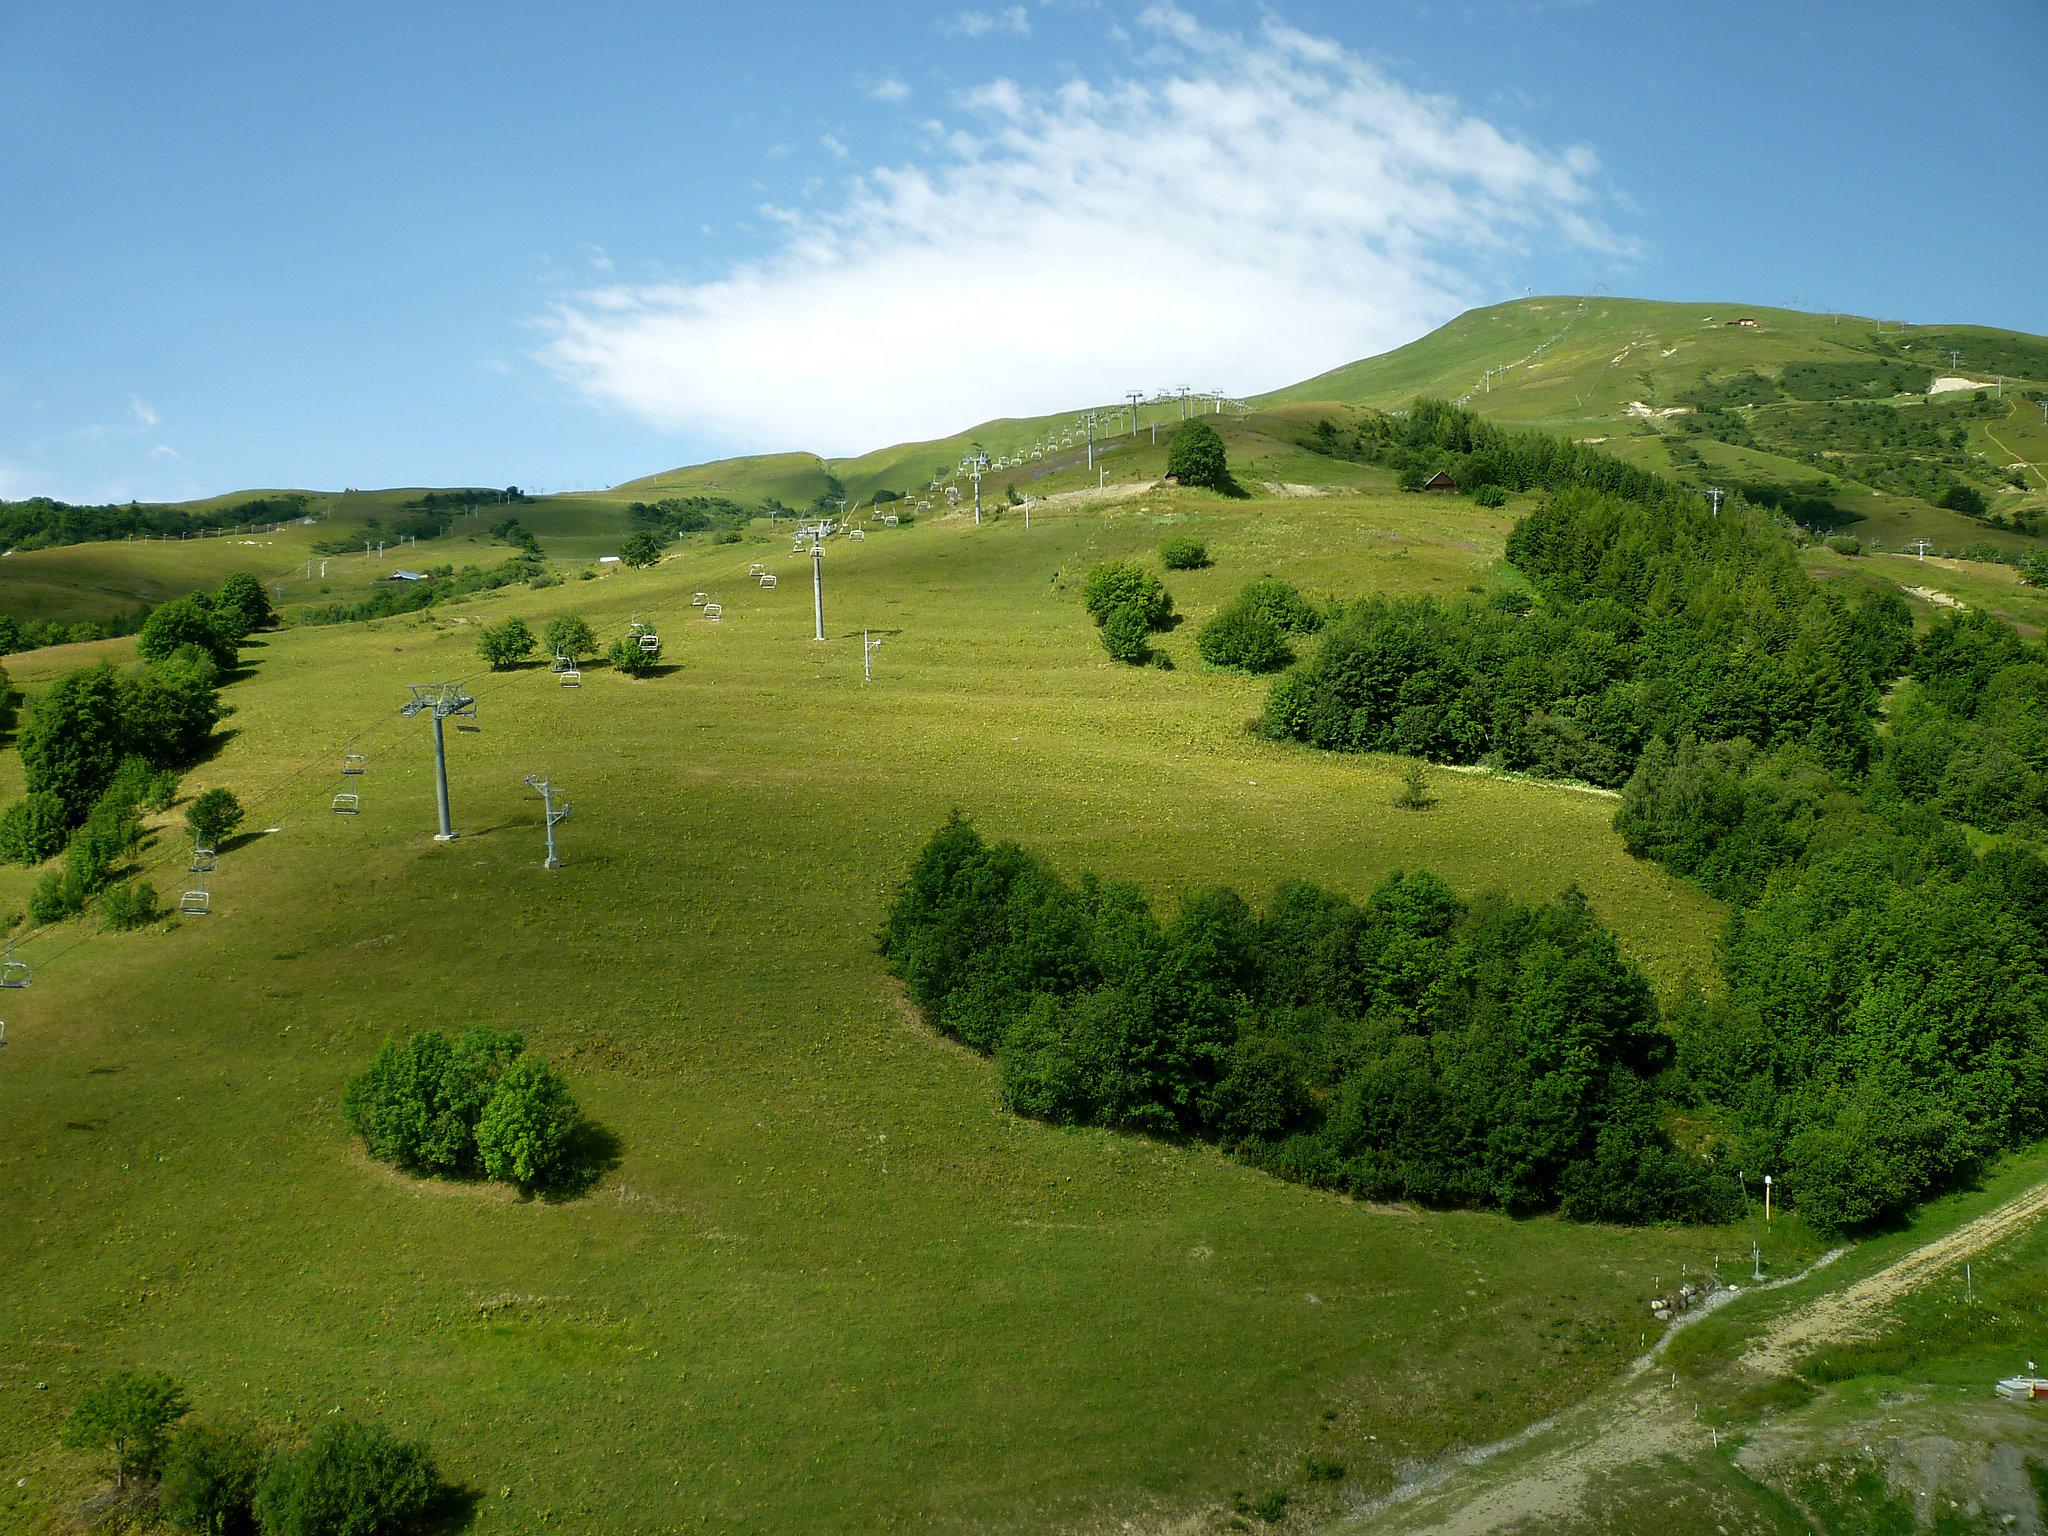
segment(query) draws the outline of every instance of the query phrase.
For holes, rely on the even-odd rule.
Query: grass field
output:
[[[12,1135],[0,1192],[0,1528],[51,1528],[91,1476],[90,1458],[57,1449],[57,1426],[91,1373],[128,1364],[170,1368],[207,1413],[310,1423],[339,1406],[429,1438],[450,1475],[478,1495],[475,1529],[1090,1530],[1223,1516],[1234,1493],[1305,1487],[1304,1454],[1342,1460],[1348,1489],[1384,1486],[1401,1463],[1497,1435],[1589,1388],[1638,1348],[1644,1299],[1688,1264],[1745,1263],[1743,1235],[1366,1208],[1275,1181],[1201,1148],[1031,1124],[997,1108],[991,1064],[935,1039],[906,1014],[872,949],[880,909],[921,842],[953,806],[1059,864],[1137,880],[1159,899],[1218,880],[1258,897],[1287,875],[1361,894],[1389,870],[1429,865],[1460,886],[1544,899],[1574,880],[1662,987],[1709,973],[1719,907],[1621,850],[1605,795],[1437,772],[1435,811],[1397,811],[1398,763],[1289,750],[1245,735],[1264,685],[1202,668],[1192,631],[1242,581],[1271,570],[1331,594],[1484,590],[1514,512],[1339,486],[1329,495],[1063,497],[978,530],[956,515],[828,546],[825,644],[813,642],[806,565],[781,534],[686,547],[654,570],[499,594],[400,620],[271,634],[251,650],[218,756],[186,777],[186,792],[225,783],[250,806],[249,835],[223,854],[212,916],[124,937],[67,925],[23,942],[35,984],[8,995],[0,1116]],[[523,1204],[485,1188],[415,1184],[365,1162],[339,1124],[339,1088],[387,1034],[476,1021],[514,1028],[568,1070],[586,1110],[617,1142],[617,1163],[583,1199]],[[594,666],[573,691],[537,669],[475,678],[481,735],[449,735],[457,842],[435,844],[427,725],[398,718],[406,684],[474,674],[480,623],[576,611],[609,639],[636,613],[658,623],[670,668],[636,683]],[[1173,672],[1109,664],[1077,602],[1079,578],[1098,557],[1147,553],[1171,532],[1207,537],[1216,566],[1168,580],[1188,623],[1162,638]],[[561,783],[576,808],[550,874],[528,772]],[[18,684],[127,647],[109,642],[8,658]],[[348,743],[370,756],[359,817],[328,810]],[[1248,483],[1292,461],[1255,423],[1238,427]],[[148,855],[161,890],[186,883],[169,828]],[[31,875],[0,871],[0,906],[19,910]],[[861,629],[882,637],[874,683],[861,682]],[[725,603],[722,623],[695,618],[696,589]],[[0,796],[19,793],[19,760],[0,756]],[[765,592],[744,574],[759,559],[781,578]]]

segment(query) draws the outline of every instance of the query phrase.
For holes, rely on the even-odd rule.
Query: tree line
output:
[[[1534,433],[1508,433],[1439,404],[1420,401],[1406,419],[1370,426],[1360,435],[1413,452],[1476,460],[1507,483],[1552,493],[1511,532],[1508,554],[1530,589],[1463,603],[1369,599],[1341,610],[1313,655],[1273,685],[1262,725],[1272,735],[1337,750],[1388,751],[1582,778],[1623,788],[1616,824],[1628,846],[1735,904],[1722,959],[1726,991],[1673,1009],[1674,1068],[1659,1078],[1667,1112],[1698,1128],[1697,1145],[1757,1170],[1769,1168],[1817,1226],[1847,1228],[1888,1218],[1963,1178],[1999,1149],[2048,1132],[2048,867],[2032,848],[2048,829],[2048,651],[1985,613],[1948,614],[1917,638],[1902,600],[1887,591],[1846,596],[1807,577],[1781,522],[1735,497],[1716,510],[1671,482]]]
[[[1013,842],[990,843],[956,815],[929,840],[887,914],[880,949],[927,1018],[941,1031],[997,1059],[1004,1104],[1033,1118],[1208,1139],[1275,1174],[1366,1198],[1397,1198],[1620,1221],[1727,1218],[1740,1198],[1729,1168],[1678,1151],[1661,1128],[1659,1079],[1675,1056],[1649,985],[1573,889],[1541,907],[1486,894],[1468,903],[1428,872],[1389,876],[1361,903],[1301,881],[1283,885],[1260,913],[1227,888],[1194,892],[1164,921],[1133,885],[1086,876],[1070,884]]]
[[[0,544],[22,551],[80,543],[142,536],[175,537],[287,521],[304,515],[307,498],[298,492],[248,498],[230,505],[202,510],[186,505],[143,503],[76,505],[41,496],[17,501],[0,500]]]

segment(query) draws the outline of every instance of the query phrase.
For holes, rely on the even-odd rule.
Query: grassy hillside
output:
[[[1980,543],[2015,551],[2043,546],[2016,526],[2048,515],[2048,476],[2033,466],[2048,454],[2037,399],[2048,398],[2048,339],[1976,326],[1917,326],[1733,304],[1679,304],[1608,298],[1545,297],[1474,310],[1400,349],[1349,364],[1264,397],[1259,404],[1329,401],[1397,410],[1419,394],[1456,400],[1491,418],[1567,431],[1647,467],[1765,497],[1831,503],[1833,514],[1803,507],[1800,519],[1846,526],[1895,550],[1923,537],[1952,552]],[[1938,506],[1921,475],[1973,485],[1987,499],[1994,521],[1966,517]],[[1928,396],[1920,380],[1928,375],[1980,380],[1991,397],[1978,415],[1972,390]],[[1881,450],[1857,414],[1881,407],[1902,443]],[[1768,386],[1752,404],[1739,384],[1754,374]],[[2012,486],[2006,472],[2017,464],[2026,489]],[[1959,429],[1968,437],[1961,447],[1945,439]]]
[[[737,547],[690,542],[655,569],[490,596],[407,619],[270,634],[252,651],[219,754],[185,783],[233,787],[252,817],[212,880],[216,915],[122,937],[67,924],[21,944],[36,981],[9,995],[0,1117],[13,1134],[1,1188],[0,1527],[51,1529],[89,1476],[90,1458],[57,1449],[57,1426],[91,1373],[128,1364],[172,1369],[207,1412],[310,1422],[339,1406],[431,1439],[448,1473],[479,1496],[475,1529],[1087,1530],[1202,1511],[1213,1529],[1239,1493],[1309,1496],[1304,1456],[1342,1461],[1348,1489],[1384,1487],[1401,1463],[1501,1433],[1588,1388],[1638,1347],[1643,1300],[1686,1264],[1740,1265],[1739,1233],[1598,1228],[1352,1205],[1239,1167],[1203,1148],[1027,1123],[997,1109],[991,1064],[934,1039],[907,1014],[872,949],[879,909],[922,841],[953,806],[1058,862],[1136,880],[1161,901],[1214,880],[1257,894],[1295,874],[1359,895],[1390,869],[1432,866],[1461,887],[1545,898],[1573,880],[1662,986],[1709,972],[1720,909],[1620,849],[1603,795],[1440,772],[1435,811],[1396,811],[1397,764],[1292,750],[1246,736],[1264,685],[1201,668],[1192,630],[1245,579],[1272,570],[1334,594],[1485,591],[1516,509],[1389,494],[1355,466],[1324,460],[1333,494],[1267,493],[1318,468],[1254,419],[1228,425],[1254,496],[1074,490],[982,528],[939,515],[828,547],[826,644],[812,641],[805,560],[765,529]],[[587,1197],[552,1205],[409,1181],[364,1161],[338,1120],[340,1086],[389,1033],[479,1021],[516,1029],[567,1069],[587,1110],[617,1141],[616,1162]],[[480,623],[574,611],[615,636],[635,613],[658,623],[670,668],[640,683],[592,667],[573,691],[537,669],[475,678],[482,734],[449,736],[457,842],[435,844],[426,724],[397,716],[407,684],[473,674]],[[1162,638],[1173,672],[1110,665],[1077,602],[1080,575],[1104,555],[1145,555],[1172,532],[1206,536],[1216,565],[1170,579],[1187,624]],[[527,772],[561,783],[576,808],[550,874]],[[361,816],[329,812],[347,744],[369,754]],[[9,658],[29,684],[125,642]],[[161,889],[185,884],[180,836],[165,826],[147,856]],[[881,636],[873,684],[861,682],[861,630]],[[19,908],[30,874],[5,870],[0,906]],[[0,756],[0,799],[19,793],[19,760]],[[696,617],[694,590],[725,602],[722,623]],[[745,575],[756,560],[782,578],[766,592]],[[1148,442],[1120,470],[1142,482]]]

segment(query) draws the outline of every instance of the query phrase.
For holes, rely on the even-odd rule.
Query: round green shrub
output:
[[[579,1118],[577,1107],[560,1075],[538,1058],[520,1057],[499,1078],[476,1128],[476,1145],[487,1174],[531,1190],[556,1183],[566,1173],[570,1148]]]
[[[1197,636],[1197,648],[1203,659],[1212,665],[1260,673],[1274,671],[1291,664],[1294,656],[1279,628],[1259,608],[1241,598],[1215,613],[1202,627]]]
[[[265,1536],[394,1536],[417,1527],[439,1498],[443,1487],[430,1455],[423,1445],[402,1441],[380,1425],[333,1417],[322,1424],[300,1450],[274,1460],[261,1478],[252,1504],[258,1526]]]
[[[1167,457],[1166,472],[1184,486],[1220,489],[1231,483],[1225,447],[1217,431],[1205,422],[1195,419],[1183,423],[1175,432]]]
[[[1161,565],[1170,570],[1191,570],[1204,568],[1211,564],[1205,543],[1198,539],[1183,536],[1170,539],[1160,548]]]

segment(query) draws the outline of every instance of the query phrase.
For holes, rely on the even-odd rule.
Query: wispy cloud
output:
[[[1028,38],[1031,34],[1030,18],[1024,6],[1019,5],[987,11],[964,10],[941,19],[938,24],[939,30],[948,35],[969,38],[976,38],[992,34],[1005,34]]]
[[[544,319],[543,359],[588,400],[735,447],[806,446],[837,453],[953,430],[988,416],[1066,408],[1168,383],[1256,392],[1411,338],[1469,303],[1498,295],[1531,249],[1564,247],[1611,255],[1627,247],[1604,227],[1592,153],[1521,142],[1448,99],[1407,89],[1341,46],[1270,20],[1247,34],[1216,30],[1167,5],[1144,12],[1145,74],[1041,89],[996,79],[959,97],[959,122],[934,122],[924,162],[866,170],[824,211],[773,210],[786,229],[775,253],[706,281],[612,286],[565,297]]]
[[[908,99],[911,94],[910,87],[899,77],[891,74],[867,86],[867,94],[875,100],[892,103],[900,102]]]
[[[138,397],[131,394],[129,398],[131,414],[136,422],[146,430],[158,426],[160,418],[156,411]]]
[[[180,463],[186,463],[184,457],[169,445],[159,443],[149,450],[147,457],[151,459],[174,461]]]
[[[845,144],[831,133],[820,135],[819,144],[836,159],[845,159],[849,153]]]

